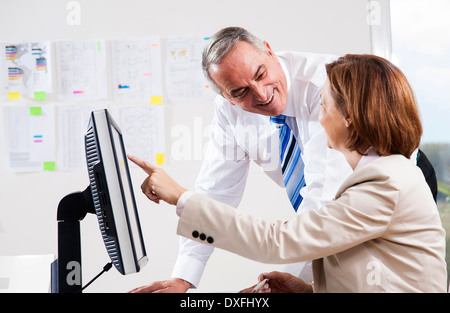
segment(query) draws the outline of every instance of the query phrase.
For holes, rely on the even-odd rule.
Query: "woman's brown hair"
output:
[[[363,153],[358,149],[362,146],[372,146],[381,155],[401,154],[408,158],[419,145],[422,133],[422,126],[413,91],[404,74],[395,65],[383,58],[372,55],[352,55],[348,54],[327,65],[326,68],[330,85],[331,95],[337,107],[343,115],[351,120],[350,133],[347,144],[347,148]]]

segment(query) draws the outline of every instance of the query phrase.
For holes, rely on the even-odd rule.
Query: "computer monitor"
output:
[[[123,139],[120,129],[106,109],[92,112],[87,132],[85,136],[86,158],[91,188],[95,210],[99,223],[104,242],[113,264],[122,275],[139,272],[140,268],[145,264],[147,260],[136,203],[132,186]]]
[[[58,258],[52,266],[52,272],[55,276],[52,280],[52,292],[79,292],[81,288],[81,260],[79,223],[87,213],[94,213],[97,217],[102,237],[112,263],[119,272],[124,275],[138,272],[147,262],[147,255],[141,229],[139,217],[135,199],[121,130],[106,109],[92,112],[85,138],[86,159],[90,185],[82,192],[78,192],[68,195],[61,200],[58,209]]]

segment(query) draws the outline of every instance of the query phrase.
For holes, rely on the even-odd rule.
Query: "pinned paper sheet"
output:
[[[42,106],[38,106],[18,104],[16,105],[10,105],[5,107],[5,122],[4,124],[7,143],[6,145],[7,157],[7,169],[14,172],[36,172],[46,170],[52,170],[52,165],[49,160],[56,160],[55,148],[56,144],[55,139],[54,115],[55,111],[54,105],[47,104]]]
[[[57,82],[59,91],[58,95],[61,100],[68,100],[79,99],[88,100],[107,99],[107,83],[106,70],[107,66],[106,57],[106,50],[101,47],[105,45],[104,41],[93,41],[64,41],[55,43],[56,59],[56,73],[59,78]]]
[[[134,101],[138,102],[147,101],[152,96],[162,95],[161,52],[160,37],[152,37],[148,39],[116,40],[111,41],[112,77],[113,96],[115,101]]]
[[[208,83],[202,71],[202,51],[209,38],[197,37],[175,37],[167,39],[166,58],[165,74],[167,91],[167,95],[170,102],[175,103],[181,103],[197,101],[209,101],[214,99],[215,93],[208,87]]]
[[[136,156],[151,163],[160,165],[165,163],[165,142],[164,111],[164,106],[160,105],[120,105],[115,106],[111,113],[116,117],[115,119],[121,128],[127,154],[136,155]]]
[[[57,139],[58,143],[57,148],[57,158],[56,162],[59,171],[72,171],[85,170],[86,164],[86,160],[84,142],[84,137],[90,117],[92,111],[94,111],[106,108],[104,104],[90,104],[86,103],[81,106],[77,104],[68,104],[58,107],[57,114],[57,130],[58,128]]]
[[[44,91],[47,93],[52,93],[52,70],[51,66],[52,62],[51,49],[50,42],[34,42],[22,43],[0,43],[0,61],[1,72],[5,75],[0,78],[1,85],[0,87],[8,92],[8,99],[17,99],[21,96],[33,97],[35,91]]]

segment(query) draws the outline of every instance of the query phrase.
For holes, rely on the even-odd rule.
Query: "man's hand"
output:
[[[301,279],[288,273],[273,271],[275,272],[265,273],[260,275],[258,279],[261,281],[268,277],[269,281],[257,292],[262,293],[312,293],[313,291],[312,285],[305,282]],[[243,293],[251,293],[256,285],[239,292]]]
[[[163,200],[169,204],[176,205],[179,198],[187,189],[184,188],[179,185],[170,177],[166,174],[164,170],[153,165],[134,156],[127,156],[131,161],[140,167],[149,175],[144,181],[141,186],[142,192],[151,200],[159,204],[159,200]]]
[[[184,280],[176,278],[172,278],[172,279],[164,281],[160,281],[154,282],[148,285],[136,288],[130,291],[129,293],[184,293],[190,288],[191,284]]]

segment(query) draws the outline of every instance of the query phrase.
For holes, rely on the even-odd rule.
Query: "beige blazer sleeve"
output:
[[[270,221],[239,212],[232,207],[197,194],[193,195],[187,202],[178,224],[177,233],[182,236],[217,247],[260,262],[271,263],[288,263],[312,260],[341,252],[361,243],[377,237],[385,232],[392,218],[399,194],[398,186],[393,182],[381,167],[374,167],[369,165],[348,177],[337,194],[337,199],[331,202],[319,210],[306,212],[287,221]]]

